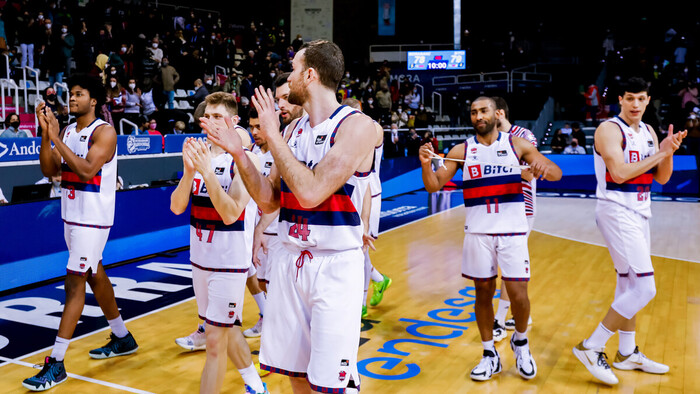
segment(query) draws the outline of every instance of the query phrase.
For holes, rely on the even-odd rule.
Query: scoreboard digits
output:
[[[466,52],[463,50],[450,50],[446,51],[408,51],[407,56],[408,70],[455,70],[466,69],[466,62],[465,64]]]

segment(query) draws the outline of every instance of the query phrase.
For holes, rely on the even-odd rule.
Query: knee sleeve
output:
[[[626,290],[620,296],[616,298],[611,307],[625,318],[630,319],[634,316],[653,299],[656,293],[655,281],[653,275],[638,277],[635,273],[630,271],[630,275],[628,276],[629,284]]]
[[[619,272],[617,275],[617,279],[615,291],[615,295],[614,299],[617,300],[628,288],[629,284],[628,273],[620,274]]]

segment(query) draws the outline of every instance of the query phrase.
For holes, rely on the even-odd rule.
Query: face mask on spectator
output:
[[[168,66],[169,62],[167,61],[163,61],[162,64],[164,66]]]
[[[38,20],[43,20],[44,18],[45,17],[41,14],[40,14],[37,16]]]
[[[121,47],[121,53],[126,53],[127,49],[126,47]]]
[[[208,79],[209,80],[207,80],[204,82],[208,85],[212,85],[213,81]]]
[[[64,32],[64,34],[68,32],[68,29],[67,28],[62,28],[61,30],[63,34]]]
[[[111,70],[110,73],[112,75],[116,75],[117,71],[116,73],[116,70]]]
[[[51,29],[52,25],[51,23],[48,23],[44,26],[46,26],[46,29]]]
[[[157,126],[157,123],[150,123],[149,126],[149,128],[155,130]]]
[[[56,99],[56,95],[54,94],[49,94],[48,96],[47,94],[47,99],[51,101],[54,101]]]
[[[402,109],[400,107],[397,111],[399,114],[402,113]]]
[[[15,129],[18,129],[20,125],[20,122],[18,121],[13,121],[15,122],[11,122],[10,125],[12,127]]]
[[[158,43],[152,43],[152,47],[155,49],[159,48],[158,47]]]
[[[130,89],[134,90],[136,88],[136,84],[135,83],[131,83],[128,85]]]
[[[212,35],[211,38],[212,40],[216,40],[216,35]]]
[[[110,84],[111,87],[114,88],[116,87],[117,83],[113,81],[111,81]]]
[[[366,102],[369,102],[367,103],[371,105],[373,102],[373,101],[374,100],[370,99]]]
[[[274,78],[276,74],[273,72],[271,72],[270,75],[270,77]]]

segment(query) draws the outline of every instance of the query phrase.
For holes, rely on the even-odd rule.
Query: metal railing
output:
[[[27,85],[27,71],[34,73],[35,84],[34,88],[36,92],[37,97],[39,97],[39,82],[40,70],[32,68],[28,66],[22,67],[23,73],[23,77],[22,81],[23,83],[22,88],[24,92],[24,104],[25,112],[29,112],[28,93],[29,88]]]
[[[62,88],[63,91],[65,95],[65,100],[62,104],[68,108],[69,114],[70,112],[69,103],[68,103],[70,95],[70,94],[67,83],[63,82],[55,82],[53,86],[54,90],[57,92],[59,91],[58,87]],[[57,95],[57,99],[59,98]]]
[[[5,54],[2,55],[5,57],[6,73],[5,78],[11,79],[11,70],[10,66],[9,55]]]
[[[442,94],[439,94],[441,93],[433,91],[431,97],[431,107],[434,113],[435,111],[435,97],[437,96],[439,99],[439,109],[438,113],[442,118]]]
[[[15,108],[15,112],[19,117],[19,88],[15,81],[11,79],[7,78],[8,79],[0,79],[0,91],[2,118],[4,120],[7,114],[6,112],[5,93],[5,88],[8,87],[8,94],[13,88],[15,93],[14,104]]]
[[[119,122],[119,131],[120,135],[124,135],[124,124],[127,124],[133,127],[132,133],[138,131],[138,126],[134,123],[124,118],[121,118]]]

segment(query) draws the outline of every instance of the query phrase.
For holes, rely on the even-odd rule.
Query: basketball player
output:
[[[384,130],[375,120],[374,124],[377,131],[377,139],[375,143],[374,160],[372,170],[370,174],[370,181],[368,190],[370,202],[367,206],[363,204],[363,208],[367,210],[367,217],[362,220],[368,224],[368,231],[366,235],[372,243],[372,249],[374,250],[373,241],[377,239],[379,234],[379,223],[381,211],[381,181],[379,177],[379,173],[383,150]],[[365,280],[362,313],[363,319],[367,314],[367,308],[366,303],[370,280],[374,281],[374,290],[370,302],[370,306],[376,306],[382,301],[384,293],[393,282],[390,278],[380,273],[372,264],[369,255],[369,246],[363,249],[365,256]],[[343,104],[361,111],[362,109],[360,101],[352,98],[343,100]]]
[[[239,328],[241,322],[247,273],[251,263],[252,231],[246,231],[246,227],[252,228],[251,216],[246,214],[245,210],[250,198],[231,156],[216,145],[209,147],[200,139],[188,138],[183,147],[183,175],[171,198],[171,210],[178,215],[184,213],[191,199],[192,204],[190,223],[190,255],[193,283],[199,315],[206,323],[206,360],[200,383],[200,393],[220,392],[226,370],[227,354],[241,374],[249,392],[258,393],[268,393],[266,386],[262,382],[252,362],[250,349]],[[224,118],[234,122],[233,117],[237,115],[237,105],[233,96],[222,92],[207,95],[204,119],[216,125],[225,125]],[[256,156],[246,150],[254,167],[259,165]],[[235,127],[227,132],[239,134]]]
[[[267,292],[269,265],[272,260],[270,256],[274,254],[275,250],[282,247],[277,236],[277,223],[279,219],[279,211],[264,213],[256,208],[258,213],[253,242],[253,263],[259,267],[257,274],[259,286],[263,291]],[[275,81],[275,98],[280,111],[280,118],[284,127],[283,135],[285,135],[289,124],[293,120],[303,116],[303,107],[290,104],[287,100],[289,89],[287,79],[290,73],[280,74]],[[263,174],[269,176],[270,170],[274,161],[272,154],[267,147],[267,142],[260,132],[257,111],[251,106],[251,116],[256,116],[250,125],[251,132],[255,141],[253,152],[260,158]],[[260,319],[254,326],[244,331],[244,337],[257,337],[261,336],[264,312],[261,307]]]
[[[345,388],[360,385],[357,367],[363,275],[363,231],[360,214],[374,155],[376,130],[370,118],[351,108],[340,105],[336,99],[336,91],[344,70],[344,58],[338,46],[328,41],[318,40],[305,44],[293,59],[293,70],[289,78],[289,103],[302,106],[307,114],[290,125],[291,137],[288,142],[278,133],[279,121],[271,92],[259,87],[252,101],[259,115],[261,128],[275,161],[269,177],[261,175],[245,156],[235,135],[206,123],[204,125],[210,140],[233,154],[248,190],[264,212],[272,212],[280,207],[279,235],[284,246],[271,267],[266,325],[262,335],[260,359],[262,368],[289,376],[294,393],[327,392],[345,393]]]
[[[419,151],[424,184],[428,192],[437,192],[455,175],[458,168],[456,161],[463,161],[464,198],[466,209],[465,233],[462,268],[463,276],[474,281],[476,292],[475,314],[484,349],[482,361],[469,373],[472,379],[480,381],[487,380],[501,371],[500,357],[494,346],[493,335],[493,325],[494,317],[492,299],[495,293],[497,272],[499,267],[511,298],[516,327],[511,343],[519,374],[526,379],[534,378],[538,369],[529,349],[529,343],[526,333],[530,306],[527,291],[527,282],[530,276],[527,236],[528,226],[526,218],[521,179],[520,161],[528,163],[534,176],[554,181],[561,178],[561,170],[556,165],[539,153],[535,147],[526,140],[498,131],[496,105],[493,99],[488,97],[479,97],[471,105],[471,120],[477,133],[449,151],[446,162],[433,173],[431,165],[434,149],[431,144],[425,144]]]
[[[533,133],[528,129],[510,123],[510,118],[509,109],[506,101],[500,97],[492,97],[496,103],[497,127],[500,132],[504,132],[525,139],[537,149],[537,140]],[[500,298],[496,310],[494,326],[493,331],[494,341],[499,342],[507,337],[506,330],[514,330],[515,326],[514,319],[505,320],[510,304],[505,282],[501,281],[500,294]],[[529,169],[525,169],[521,171],[521,180],[523,187],[525,210],[528,223],[527,237],[533,228],[535,213],[536,180]],[[532,325],[532,319],[530,316],[528,320],[528,325]]]
[[[643,79],[632,77],[622,88],[623,95],[619,97],[621,109],[620,115],[599,125],[594,136],[594,159],[597,187],[596,222],[605,240],[613,261],[617,277],[614,300],[606,315],[591,336],[574,347],[573,352],[576,356],[596,378],[610,385],[618,384],[618,380],[606,360],[604,349],[606,342],[615,332],[619,332],[619,348],[612,366],[622,370],[641,370],[648,373],[663,374],[669,371],[669,366],[651,360],[641,353],[635,343],[636,314],[654,298],[656,291],[653,268],[650,256],[649,220],[651,216],[650,190],[653,179],[664,185],[671,177],[673,170],[673,155],[687,134],[687,130],[674,134],[671,124],[667,137],[659,144],[655,131],[641,120],[650,99],[648,95],[648,85]]]
[[[139,347],[126,327],[117,306],[112,285],[102,264],[102,255],[114,218],[117,164],[116,133],[113,127],[106,122],[96,117],[96,109],[101,107],[106,97],[104,87],[98,79],[82,75],[77,75],[69,80],[70,98],[69,102],[70,112],[76,116],[76,122],[69,125],[61,132],[56,118],[51,110],[42,103],[37,106],[36,113],[43,132],[40,156],[40,166],[44,176],[51,177],[62,171],[61,211],[64,224],[64,235],[69,253],[65,283],[66,300],[53,350],[38,374],[23,381],[23,386],[33,391],[44,391],[67,380],[64,357],[85,303],[86,281],[89,285],[112,330],[109,343],[101,348],[90,350],[89,355],[93,358],[102,359],[134,353]]]

